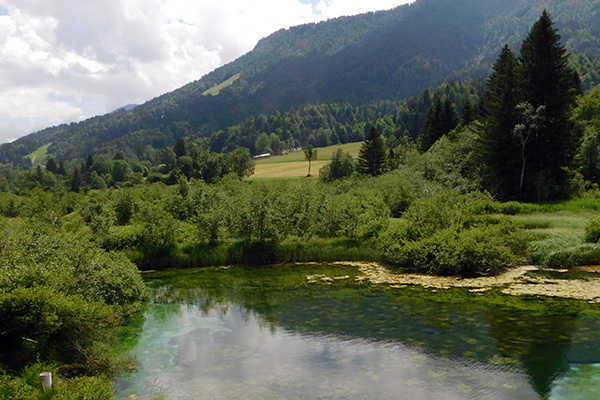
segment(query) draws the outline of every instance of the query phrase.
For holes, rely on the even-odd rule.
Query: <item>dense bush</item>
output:
[[[118,359],[111,349],[112,337],[115,328],[140,309],[141,303],[148,293],[135,266],[128,261],[123,254],[107,253],[99,249],[84,232],[73,227],[35,223],[17,225],[5,223],[0,262],[0,324],[3,328],[1,333],[0,354],[4,358],[1,362],[17,367],[27,364],[39,358],[59,361],[74,370],[95,371],[108,371],[118,364]]]
[[[600,216],[593,216],[589,221],[585,228],[585,241],[591,243],[598,243],[600,239]]]
[[[87,376],[75,377],[71,379],[66,379],[54,365],[41,363],[37,362],[24,368],[19,377],[13,377],[0,370],[0,400],[82,400],[86,399],[93,400],[110,400],[114,398],[113,394],[112,381],[109,376]],[[53,380],[53,389],[49,390],[43,391],[40,385],[39,376],[41,372],[51,372]]]
[[[412,268],[434,274],[467,276],[494,273],[508,266],[516,264],[524,253],[526,248],[526,238],[517,225],[506,219],[494,219],[484,215],[477,214],[486,198],[482,195],[462,195],[451,193],[444,193],[416,203],[407,210],[401,223],[389,229],[381,239],[381,245],[385,256],[389,262],[400,266]]]

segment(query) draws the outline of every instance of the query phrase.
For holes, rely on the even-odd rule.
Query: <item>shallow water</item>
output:
[[[496,294],[475,295],[461,290],[435,292],[418,288],[392,288],[356,283],[357,269],[350,267],[311,265],[254,269],[241,268],[189,270],[151,276],[147,282],[154,290],[154,298],[147,310],[141,333],[135,336],[132,352],[139,360],[138,372],[116,381],[117,398],[158,399],[544,399],[600,399],[600,321],[596,307],[579,302],[509,297]],[[308,284],[305,276],[316,273],[339,278],[331,284]]]

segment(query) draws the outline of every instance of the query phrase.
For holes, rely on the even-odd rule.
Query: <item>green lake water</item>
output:
[[[545,298],[505,296],[491,291],[480,295],[457,289],[436,291],[414,287],[397,288],[359,283],[356,279],[360,274],[357,268],[334,265],[299,265],[262,268],[213,268],[149,274],[146,281],[153,290],[153,298],[137,325],[132,325],[122,339],[139,362],[137,372],[116,381],[117,399],[494,399],[600,399],[600,306],[582,302]],[[331,282],[307,283],[307,274],[335,277]]]

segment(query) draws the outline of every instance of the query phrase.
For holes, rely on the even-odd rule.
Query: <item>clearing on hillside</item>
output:
[[[249,179],[274,178],[282,178],[305,177],[308,172],[308,163],[305,159],[303,150],[289,153],[284,155],[271,157],[257,160],[254,175]],[[317,148],[318,155],[317,160],[312,162],[311,172],[311,176],[319,176],[319,169],[330,162],[333,152],[340,148],[344,151],[349,153],[352,157],[357,158],[362,142],[354,142],[356,143],[340,144],[321,148]]]
[[[33,152],[25,156],[30,159],[33,167],[40,165],[46,162],[48,157],[47,151],[51,143],[42,146]]]

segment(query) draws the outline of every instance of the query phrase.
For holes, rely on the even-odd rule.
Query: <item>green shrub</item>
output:
[[[88,372],[113,370],[119,362],[117,355],[110,349],[116,327],[141,308],[141,302],[147,295],[147,290],[135,266],[121,254],[104,252],[81,231],[40,224],[28,224],[14,231],[3,247],[4,253],[0,261],[0,322],[3,332],[0,351],[13,369],[31,363],[37,358],[69,364],[74,372],[84,369]]]
[[[600,214],[591,218],[588,222],[585,228],[585,241],[591,243],[598,243],[600,239]]]
[[[508,266],[516,264],[524,246],[523,240],[506,221],[497,225],[484,225],[480,227],[472,227],[458,232],[453,229],[445,229],[437,231],[430,236],[412,241],[401,241],[395,246],[386,250],[389,261],[402,266],[419,269],[431,274],[447,275],[472,276],[478,274],[485,274],[496,273]]]
[[[107,377],[90,377],[84,376],[70,379],[66,381],[61,385],[57,385],[51,398],[53,400],[111,400],[114,398],[112,384],[111,380]]]
[[[112,379],[108,376],[102,375],[98,377],[83,376],[66,379],[57,373],[56,367],[46,364],[37,362],[24,368],[20,376],[16,377],[11,376],[0,370],[0,400],[113,400],[113,396]],[[52,390],[42,391],[39,376],[41,372],[52,372],[53,386]]]
[[[36,398],[35,390],[31,387],[23,384],[17,380],[1,371],[0,372],[0,400],[30,400]]]
[[[481,196],[443,194],[427,200],[415,203],[405,214],[401,224],[391,228],[382,236],[381,242],[383,253],[389,262],[405,267],[414,268],[431,274],[470,276],[478,274],[495,273],[508,266],[516,264],[526,251],[528,238],[517,224],[505,218],[499,220],[475,214],[481,210]]]
[[[103,248],[110,250],[121,250],[133,248],[140,245],[142,241],[142,227],[138,224],[134,225],[115,226],[109,229],[105,237],[103,238],[102,243]]]
[[[521,203],[514,201],[510,201],[512,202],[506,202],[501,204],[500,209],[501,213],[505,215],[516,215],[520,213],[521,211]]]

